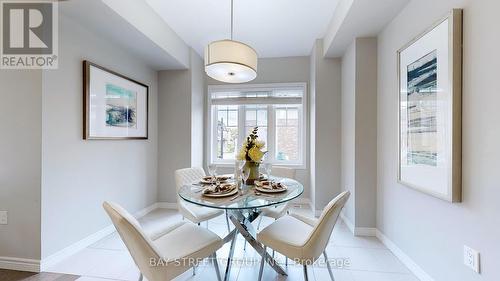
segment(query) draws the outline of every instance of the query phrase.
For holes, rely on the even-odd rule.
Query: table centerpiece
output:
[[[258,139],[258,127],[254,127],[251,133],[247,137],[242,146],[237,156],[237,160],[246,161],[242,169],[246,179],[245,184],[250,185],[254,185],[255,180],[258,180],[260,175],[259,172],[259,166],[261,162],[263,157],[267,151],[263,151],[265,146],[265,142]]]

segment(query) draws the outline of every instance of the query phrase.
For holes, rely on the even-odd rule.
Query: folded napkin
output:
[[[284,189],[285,187],[285,185],[279,182],[272,182],[272,183],[269,181],[259,181],[261,182],[256,182],[256,185],[265,189]]]
[[[213,183],[215,182],[213,177],[209,176],[205,176],[201,179],[201,183]],[[217,177],[216,181],[223,182],[228,180],[232,178],[229,176],[217,176],[216,179]]]
[[[221,193],[221,194],[229,192],[235,189],[236,187],[237,186],[233,184],[229,184],[225,183],[227,184],[220,184],[216,186],[212,185],[212,186],[207,187],[203,190],[203,194],[208,194]]]

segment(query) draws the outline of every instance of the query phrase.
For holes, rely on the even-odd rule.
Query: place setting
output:
[[[208,175],[202,175],[192,183],[181,190],[180,195],[187,200],[203,205],[208,205],[220,208],[249,208],[272,204],[290,200],[291,196],[295,196],[302,190],[297,190],[298,184],[295,180],[285,177],[277,177],[272,175],[273,163],[265,149],[265,142],[259,139],[257,126],[255,127],[245,139],[235,157],[233,174],[219,174],[217,171],[219,167],[216,163],[209,163],[207,166]]]
[[[224,183],[231,179],[231,177],[229,176],[220,176],[214,177],[210,176],[206,176],[202,178],[201,179],[199,182],[200,185],[212,185],[218,183]]]
[[[247,185],[243,183],[248,179],[248,173],[241,171],[237,177],[233,178],[229,176],[205,177],[200,180],[200,183],[204,183],[203,187],[197,190],[202,196],[208,199],[213,198],[222,198],[232,196],[231,201],[234,201],[239,198],[242,199],[248,195],[271,197],[277,197],[273,195],[287,191],[287,187],[284,183],[268,180],[269,176],[265,175],[261,175],[258,180],[254,181],[254,185]]]
[[[288,189],[286,185],[280,182],[275,182],[267,180],[263,180],[265,181],[256,181],[255,184],[255,190],[265,193],[280,193],[284,192]]]

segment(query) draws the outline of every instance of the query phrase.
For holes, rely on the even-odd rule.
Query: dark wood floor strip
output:
[[[10,270],[0,269],[0,280],[3,281],[72,281],[76,280],[81,276],[74,275],[55,273],[44,272],[40,273],[27,272]]]

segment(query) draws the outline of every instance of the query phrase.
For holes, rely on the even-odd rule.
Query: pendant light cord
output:
[[[231,40],[233,40],[233,21],[234,23],[233,14],[233,0],[231,0]]]

